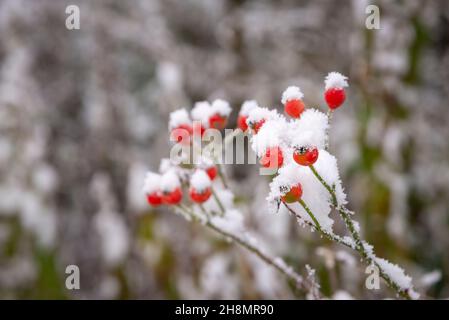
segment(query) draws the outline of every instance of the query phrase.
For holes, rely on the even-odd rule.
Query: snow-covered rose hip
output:
[[[281,167],[283,163],[284,157],[283,159],[283,154],[281,148],[276,146],[277,147],[271,147],[266,150],[265,153],[260,160],[260,163],[263,167],[272,169]]]
[[[248,116],[246,122],[248,126],[252,131],[256,135],[265,123],[271,116],[271,111],[266,108],[256,107],[254,108],[253,108],[249,111]]]
[[[286,114],[293,118],[299,118],[304,110],[305,106],[302,100],[303,96],[304,96],[299,87],[294,86],[290,86],[283,92],[281,101],[284,106],[284,110]]]
[[[302,192],[302,187],[300,183],[290,187],[284,187],[283,194],[281,197],[281,200],[286,203],[293,203],[298,201],[301,199],[303,191]]]
[[[179,204],[182,200],[183,194],[180,181],[175,171],[174,170],[170,170],[165,173],[162,177],[160,181],[160,188],[162,195],[162,201],[164,204],[173,205]]]
[[[347,79],[348,78],[337,72],[332,72],[327,75],[325,82],[325,89],[324,98],[330,109],[334,110],[341,106],[345,102],[346,96],[344,88],[348,86]]]
[[[189,144],[191,139],[190,139],[193,133],[192,123],[186,110],[187,109],[180,109],[170,113],[169,127],[170,133],[170,139],[179,143],[185,144]]]
[[[209,127],[211,128],[220,129],[224,129],[226,125],[227,121],[229,115],[232,110],[230,106],[229,107],[229,103],[221,99],[217,99],[212,103],[210,116],[209,117]]]
[[[248,120],[249,112],[254,109],[259,107],[256,101],[252,100],[248,100],[243,103],[240,111],[238,116],[237,123],[238,127],[244,132],[248,129],[247,118]]]
[[[161,176],[158,174],[151,172],[147,172],[145,178],[143,187],[143,191],[146,195],[148,203],[152,206],[156,207],[162,204],[162,194],[160,190],[160,186]]]
[[[211,185],[211,181],[207,173],[203,170],[197,170],[192,176],[190,180],[190,187],[189,192],[191,200],[196,203],[202,203],[208,200],[212,194]]]
[[[293,158],[295,162],[303,166],[309,166],[314,164],[318,158],[319,153],[317,148],[315,147],[300,147],[295,149],[293,153]]]

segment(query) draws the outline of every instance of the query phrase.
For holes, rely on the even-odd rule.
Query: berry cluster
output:
[[[352,213],[346,207],[346,197],[341,184],[336,158],[327,151],[330,114],[344,103],[346,96],[347,78],[339,73],[333,71],[326,76],[324,98],[329,108],[328,115],[312,108],[307,108],[303,100],[304,96],[299,87],[293,86],[287,88],[282,95],[281,101],[288,118],[274,110],[261,107],[253,100],[244,102],[238,116],[236,134],[243,132],[251,137],[251,147],[259,159],[259,163],[273,175],[267,200],[273,211],[282,211],[293,214],[300,224],[306,224],[328,239],[342,244],[357,251],[366,262],[381,269],[381,277],[402,296],[409,299],[420,297],[413,289],[411,278],[399,267],[375,255],[373,247],[361,239],[358,224],[351,217]],[[303,283],[301,278],[278,259],[267,256],[264,251],[256,246],[254,239],[248,236],[242,224],[243,216],[233,205],[233,194],[228,188],[219,164],[215,164],[213,159],[200,153],[201,162],[190,165],[177,164],[167,159],[161,161],[159,173],[148,172],[145,179],[144,190],[149,204],[155,207],[163,204],[176,206],[176,211],[186,216],[189,220],[193,218],[228,238],[232,239],[258,256],[298,283]],[[204,102],[197,102],[189,114],[185,108],[172,112],[170,116],[169,128],[172,141],[195,147],[197,141],[191,137],[200,137],[209,129],[223,129],[226,125],[231,109],[225,100],[216,100],[211,104]],[[329,214],[333,208],[338,212],[351,236],[343,237],[334,233],[333,228],[334,221]],[[191,203],[187,206],[182,203],[184,190],[188,190]],[[221,183],[217,183],[216,176],[220,176]]]
[[[292,118],[290,122],[276,111],[259,107],[256,101],[252,100],[244,102],[238,116],[237,125],[240,130],[252,136],[253,149],[260,157],[259,163],[266,168],[276,170],[290,163],[290,159],[302,166],[311,166],[317,161],[319,154],[319,148],[323,146],[323,138],[316,138],[325,134],[306,130],[309,127],[317,127],[326,130],[327,120],[323,121],[323,115],[314,110],[306,111],[306,107],[303,101],[304,96],[299,87],[291,86],[284,91],[281,101],[284,107],[285,113]],[[212,195],[212,182],[216,178],[218,170],[211,159],[203,157],[200,163],[189,169],[171,164],[160,173],[149,172],[146,177],[144,189],[147,196],[148,203],[153,206],[166,205],[176,205],[182,202],[183,195],[183,185],[188,186],[190,199],[193,203],[205,203]],[[185,108],[174,111],[170,115],[169,127],[171,139],[182,144],[191,144],[195,133],[201,137],[209,128],[220,129],[225,128],[231,109],[228,102],[218,99],[210,103],[206,101],[197,102],[189,113]],[[326,77],[324,97],[331,111],[337,108],[344,102],[345,95],[344,89],[347,85],[346,78],[339,73],[333,72]],[[283,202],[290,203],[298,201],[303,193],[301,182],[297,182],[288,186],[284,185],[280,186],[281,191],[280,198]],[[287,153],[290,157],[286,158]]]

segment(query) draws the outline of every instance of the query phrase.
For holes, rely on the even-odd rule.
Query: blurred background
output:
[[[245,252],[197,225],[190,224],[166,209],[151,210],[141,192],[145,170],[157,170],[160,158],[169,156],[167,127],[168,113],[180,107],[191,107],[193,102],[220,97],[229,100],[234,109],[230,124],[233,128],[242,101],[255,98],[261,105],[280,108],[280,95],[287,85],[301,85],[306,104],[325,111],[323,78],[331,70],[350,76],[347,103],[334,115],[331,133],[331,152],[337,156],[350,207],[355,211],[365,238],[375,246],[377,254],[403,266],[420,292],[431,298],[449,297],[449,2],[442,0],[373,1],[287,0],[272,1],[216,0],[70,0],[0,0],[0,299],[53,299],[302,298],[280,275]],[[246,222],[257,236],[267,243],[272,253],[279,255],[301,272],[307,263],[315,269],[324,294],[334,298],[374,298],[395,297],[382,282],[380,291],[365,290],[365,272],[357,257],[299,227],[290,217],[266,213],[267,178],[259,176],[257,166],[236,165],[225,167]],[[81,30],[66,30],[66,8],[70,3],[80,6]],[[379,5],[381,30],[367,30],[365,8],[369,4]],[[78,265],[81,275],[80,290],[66,290],[66,265]]]

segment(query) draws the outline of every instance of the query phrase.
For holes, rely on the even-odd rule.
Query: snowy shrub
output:
[[[336,157],[328,152],[329,140],[328,132],[332,113],[345,103],[348,78],[339,73],[331,71],[325,79],[324,98],[328,107],[327,114],[312,108],[307,108],[303,100],[304,95],[298,86],[290,86],[283,92],[281,100],[287,117],[272,109],[261,107],[256,101],[248,100],[242,105],[237,122],[238,127],[233,134],[227,136],[225,143],[239,134],[249,135],[251,140],[250,146],[259,159],[259,164],[271,172],[270,192],[266,197],[267,205],[273,213],[287,214],[295,217],[300,225],[307,227],[321,236],[351,249],[369,266],[378,268],[380,277],[400,296],[407,299],[414,299],[420,296],[413,290],[412,279],[398,266],[376,256],[372,246],[361,238],[359,223],[353,220],[354,213],[347,209],[347,200],[340,176]],[[226,179],[225,173],[219,160],[203,152],[196,139],[191,139],[195,134],[195,122],[202,129],[196,133],[202,135],[210,129],[224,129],[232,110],[228,102],[218,99],[211,103],[198,101],[189,114],[185,108],[175,111],[170,115],[169,131],[184,129],[186,136],[176,142],[190,145],[194,152],[199,152],[199,161],[189,165],[177,165],[166,158],[161,162],[160,173],[148,172],[143,189],[151,206],[167,205],[189,221],[197,221],[216,232],[230,241],[240,245],[289,278],[311,298],[321,298],[322,294],[314,276],[315,271],[306,264],[305,276],[300,275],[280,258],[271,255],[245,225],[243,215],[234,204],[234,196]],[[221,277],[223,270],[211,267],[207,277]],[[336,231],[336,224],[342,224],[349,234],[339,235]]]

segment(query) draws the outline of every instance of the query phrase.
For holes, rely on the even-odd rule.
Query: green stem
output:
[[[375,264],[380,271],[380,275],[387,283],[391,287],[401,296],[406,299],[412,299],[408,292],[402,289],[386,274],[380,266],[373,258],[369,252],[367,251],[359,233],[355,226],[350,213],[348,209],[343,206],[339,205],[337,199],[336,194],[334,189],[329,186],[317,171],[313,165],[311,165],[310,168],[315,176],[320,182],[328,191],[331,197],[332,205],[336,208],[349,231],[355,243],[355,250],[359,253],[362,258],[370,264]]]
[[[299,199],[298,201],[311,218],[313,221],[316,229],[320,232],[322,232],[321,226],[320,225],[318,221],[310,209],[302,199]]]

